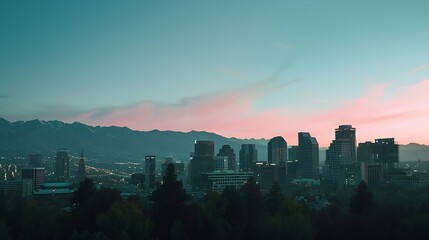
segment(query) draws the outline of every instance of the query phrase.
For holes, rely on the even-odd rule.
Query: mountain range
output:
[[[231,145],[238,158],[238,152],[242,143],[251,143],[255,144],[258,151],[258,158],[261,160],[266,160],[267,152],[267,139],[249,139],[227,138],[217,134],[203,131],[178,132],[174,131],[161,131],[157,130],[147,131],[138,131],[123,127],[109,126],[111,127],[90,126],[78,122],[70,123],[65,123],[61,121],[45,121],[37,120],[10,122],[4,118],[0,118],[0,154],[4,155],[16,153],[20,153],[27,154],[33,152],[40,152],[44,154],[53,154],[58,148],[65,148],[75,153],[83,151],[87,154],[95,156],[118,157],[130,157],[141,158],[146,155],[155,155],[161,158],[171,155],[180,160],[187,160],[189,157],[189,153],[193,151],[195,140],[211,140],[215,142],[215,152],[225,144]],[[429,146],[415,143],[411,143],[406,145],[400,145],[400,161],[414,161],[418,160],[429,161]],[[320,159],[323,163],[325,159],[324,149],[320,148]]]

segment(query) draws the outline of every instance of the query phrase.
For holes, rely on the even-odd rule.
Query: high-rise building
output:
[[[150,156],[145,156],[145,183],[147,187],[147,188],[151,189],[155,187],[155,171],[156,157],[152,155],[148,155]]]
[[[40,188],[40,187],[44,182],[44,177],[45,169],[43,168],[25,168],[27,169],[22,169],[22,195],[26,197],[32,196],[34,191]]]
[[[227,171],[228,169],[228,157],[224,156],[215,156],[213,160],[213,171]]]
[[[383,170],[381,164],[373,163],[361,162],[361,176],[360,180],[364,181],[369,185],[367,186],[372,186],[381,184],[383,181]]]
[[[358,158],[358,162],[375,163],[380,163],[384,171],[394,170],[392,169],[398,168],[399,162],[399,145],[395,142],[394,138],[385,138],[381,139],[375,139],[374,143],[368,141],[364,143],[359,143],[358,152],[357,150]]]
[[[257,152],[255,144],[242,144],[239,153],[239,155],[240,171],[245,172],[253,171],[252,170],[253,164],[257,162],[258,160],[257,155],[258,157]]]
[[[218,152],[217,156],[223,156],[228,157],[228,170],[236,171],[237,169],[237,162],[236,155],[234,151],[234,149],[232,149],[230,145],[223,145],[221,149],[219,149],[219,154]]]
[[[268,142],[268,163],[273,164],[275,164],[286,163],[287,159],[287,143],[282,136],[278,136],[273,138]]]
[[[195,189],[198,189],[202,187],[202,181],[201,174],[204,173],[211,172],[213,168],[214,148],[214,141],[196,141],[194,147],[194,153],[190,161],[189,177],[191,186]]]
[[[374,162],[377,163],[381,164],[384,170],[392,170],[399,167],[399,145],[395,142],[394,138],[384,138],[382,139],[375,139],[375,150],[376,152]]]
[[[302,178],[315,179],[319,179],[320,176],[319,171],[319,146],[317,140],[313,137],[307,132],[299,132],[298,135],[299,148],[298,155],[298,175]]]
[[[293,160],[298,160],[299,158],[299,146],[290,146],[290,148],[288,150],[288,160],[295,161]]]
[[[297,173],[299,161],[299,146],[291,146],[288,150],[287,172],[287,178],[290,180],[298,178]]]
[[[357,161],[361,163],[363,162],[368,163],[373,163],[375,158],[374,145],[375,144],[369,141],[366,141],[366,142],[358,144],[357,153]]]
[[[258,184],[263,190],[268,190],[276,181],[280,186],[281,187],[285,187],[287,183],[287,175],[286,164],[272,164],[265,162],[255,162],[253,168],[253,174]]]
[[[78,169],[77,178],[78,182],[84,181],[86,177],[86,168],[85,159],[83,153],[83,151],[80,156],[80,157],[78,165]]]
[[[68,181],[70,176],[70,168],[69,163],[70,165],[70,159],[68,150],[64,149],[59,149],[56,154],[56,170],[55,174],[56,174],[57,181]]]
[[[352,158],[352,154],[350,146],[350,141],[344,140],[334,140],[330,145],[327,151],[327,156],[328,170],[329,174],[328,179],[333,183],[339,184],[344,183],[345,179],[345,173],[346,169],[353,165]]]
[[[349,156],[351,157],[349,162],[354,163],[356,162],[356,129],[351,126],[353,125],[340,125],[335,131],[335,140],[346,140],[350,142],[350,145],[347,147],[350,148],[351,155]]]
[[[42,158],[41,154],[39,153],[28,154],[29,167],[34,168],[36,168],[43,167]]]
[[[327,157],[326,162],[328,166],[328,170],[329,174],[328,179],[333,183],[340,185],[345,184],[346,172],[349,169],[355,169],[356,157],[356,129],[349,125],[340,125],[335,131],[335,138],[330,145],[326,153]]]

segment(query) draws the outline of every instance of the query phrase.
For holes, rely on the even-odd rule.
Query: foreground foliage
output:
[[[201,200],[197,201],[186,194],[180,182],[176,180],[174,165],[169,165],[162,185],[151,194],[149,201],[131,197],[126,200],[122,199],[119,192],[113,189],[96,189],[92,180],[87,179],[80,184],[71,201],[71,209],[61,209],[51,203],[39,202],[32,200],[7,203],[6,196],[0,195],[0,239],[168,239],[314,239],[425,239],[429,234],[429,207],[425,190],[414,194],[399,192],[386,192],[374,195],[365,183],[361,183],[352,196],[346,201],[350,204],[340,205],[347,200],[330,199],[331,205],[321,210],[310,210],[303,203],[284,196],[278,184],[274,184],[268,191],[263,193],[252,177],[242,189],[226,188],[222,193],[210,192]]]

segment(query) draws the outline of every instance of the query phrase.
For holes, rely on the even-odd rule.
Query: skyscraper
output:
[[[327,159],[326,159],[329,171],[329,177],[328,177],[331,182],[336,183],[341,185],[345,182],[346,172],[347,171],[354,168],[353,166],[356,162],[356,129],[349,125],[341,125],[335,131],[335,138],[330,145],[329,149],[327,151]]]
[[[299,132],[298,135],[299,148],[298,155],[298,173],[301,178],[319,179],[319,146],[315,137],[311,137],[310,133],[306,132]]]
[[[194,147],[194,154],[190,161],[190,182],[191,186],[195,189],[201,188],[202,180],[201,174],[204,173],[211,172],[213,168],[214,148],[214,141],[196,141]]]
[[[22,169],[22,195],[26,197],[32,196],[34,191],[40,188],[40,187],[44,182],[44,175],[45,169],[43,168],[24,168],[26,169]]]
[[[83,151],[80,156],[78,167],[77,179],[79,183],[80,182],[84,180],[85,180],[86,176],[86,168],[85,159],[83,153]]]
[[[273,164],[285,164],[287,160],[287,143],[282,136],[278,136],[273,138],[268,142],[268,163]]]
[[[378,163],[382,165],[383,170],[391,170],[398,167],[399,161],[399,145],[395,142],[394,138],[384,138],[382,139],[375,139],[374,143],[368,141],[364,143],[359,143],[359,145],[357,153],[359,162],[374,163]]]
[[[357,161],[361,163],[363,162],[368,163],[373,163],[375,158],[374,143],[370,142],[371,141],[366,141],[366,142],[358,144],[357,153]]]
[[[240,171],[247,172],[252,171],[253,164],[257,162],[258,160],[257,156],[257,152],[255,144],[242,144],[239,153]]]
[[[380,163],[382,166],[384,170],[392,170],[399,167],[399,145],[395,142],[394,138],[384,138],[382,139],[375,139],[375,148],[376,154],[375,163]]]
[[[299,146],[291,146],[288,150],[287,172],[287,178],[290,180],[297,178],[297,173],[299,161]]]
[[[155,187],[155,171],[156,157],[152,155],[148,156],[145,156],[145,183],[147,187],[147,188],[151,189]]]
[[[335,140],[346,140],[350,142],[349,146],[346,147],[351,149],[350,150],[351,153],[350,158],[348,162],[353,163],[357,162],[356,161],[356,129],[351,126],[353,125],[340,125],[335,131]]]
[[[213,171],[227,171],[228,169],[228,157],[224,156],[217,156],[213,158]]]
[[[232,149],[230,145],[223,145],[221,149],[219,149],[219,154],[218,152],[217,156],[223,156],[228,157],[228,170],[231,170],[236,171],[237,169],[237,164],[236,155],[234,151],[234,149]]]
[[[69,179],[70,173],[70,169],[69,162],[70,164],[70,159],[69,155],[68,150],[64,149],[59,149],[56,154],[56,170],[55,174],[56,174],[57,181],[68,181]]]

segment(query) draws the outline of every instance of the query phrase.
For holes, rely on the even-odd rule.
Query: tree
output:
[[[243,239],[257,239],[259,232],[258,230],[260,225],[259,223],[262,215],[262,195],[259,187],[253,177],[250,177],[242,189],[244,200],[245,213],[244,226]]]
[[[350,204],[350,212],[352,213],[365,215],[369,213],[372,209],[374,204],[373,200],[373,196],[371,192],[369,191],[368,186],[364,181],[361,181],[356,191],[356,192],[352,198]]]
[[[190,198],[186,193],[182,186],[182,182],[177,180],[174,164],[168,164],[165,176],[164,176],[162,185],[151,194],[150,199],[155,202],[153,214],[153,218],[155,225],[155,234],[161,239],[171,239],[171,229],[175,221],[180,220],[186,212],[186,208],[187,202]]]
[[[244,223],[243,218],[244,220],[244,212],[243,199],[242,197],[235,187],[226,187],[223,192],[221,196],[223,202],[225,206],[225,215],[228,225],[226,230],[231,233],[232,233],[233,239],[240,239],[242,238]]]
[[[279,185],[278,182],[274,182],[273,185],[271,185],[267,194],[266,205],[267,209],[271,215],[275,214],[282,206],[284,202],[284,197],[282,193]]]
[[[74,194],[71,200],[73,209],[73,225],[77,231],[82,231],[86,230],[90,232],[94,232],[98,231],[98,228],[96,220],[96,216],[101,213],[105,213],[113,204],[122,201],[119,191],[115,189],[103,188],[97,191],[92,180],[88,178],[81,182],[78,189]]]

